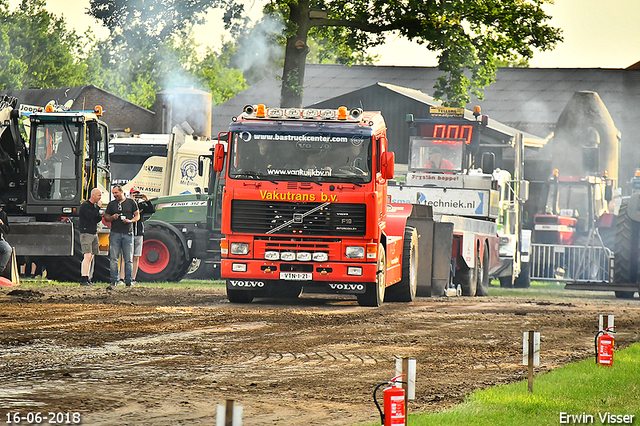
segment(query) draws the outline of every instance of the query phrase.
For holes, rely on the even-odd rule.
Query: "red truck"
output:
[[[256,297],[296,298],[303,292],[355,294],[361,306],[379,306],[385,301],[412,301],[417,290],[418,232],[411,222],[430,222],[429,214],[417,218],[412,205],[388,206],[387,181],[394,175],[394,154],[387,150],[386,126],[382,114],[343,107],[332,109],[269,108],[262,105],[246,106],[232,122],[228,133],[221,135],[228,143],[215,145],[213,167],[225,180],[222,210],[221,275],[226,282],[228,300],[233,303],[249,303]]]

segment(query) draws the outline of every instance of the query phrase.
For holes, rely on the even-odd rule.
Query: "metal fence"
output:
[[[554,245],[546,244],[532,244],[530,260],[531,264],[531,280],[544,280],[571,282],[613,282],[613,253],[607,247]]]

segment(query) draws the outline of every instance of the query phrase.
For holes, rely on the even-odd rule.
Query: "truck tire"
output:
[[[379,243],[378,250],[378,258],[377,267],[376,282],[370,283],[366,283],[365,293],[357,295],[358,304],[361,306],[378,307],[383,303],[385,295],[386,277],[386,259],[384,247]]]
[[[638,282],[638,264],[639,248],[640,224],[628,216],[628,199],[623,199],[621,204],[616,222],[616,236],[614,256],[614,278],[616,283],[633,284]],[[628,292],[616,292],[616,296],[620,293],[630,293]]]
[[[416,296],[417,286],[418,253],[417,249],[418,243],[418,235],[417,230],[413,227],[407,226],[404,233],[402,267],[402,277],[399,282],[387,288],[384,301],[387,302],[410,302],[414,300]]]
[[[513,288],[512,277],[513,276],[502,276],[504,277],[499,277],[498,279],[500,283],[500,287],[503,288]]]
[[[183,245],[174,231],[161,225],[155,224],[146,224],[142,255],[139,261],[139,268],[137,276],[137,280],[143,282],[171,282],[180,281],[185,275],[188,269],[191,264],[191,260],[185,252]]]
[[[236,290],[226,289],[227,298],[230,303],[249,303],[253,301],[254,296],[252,291],[248,290]]]
[[[530,262],[523,262],[521,265],[521,271],[518,277],[514,281],[514,288],[530,288]]]
[[[461,267],[457,272],[454,278],[454,284],[460,284],[462,291],[463,296],[475,297],[477,290],[477,279],[479,263],[479,257],[476,253],[476,262],[473,268],[468,267],[464,261],[465,260],[461,260]]]
[[[476,295],[484,297],[484,296],[488,296],[489,284],[489,253],[488,248],[485,244],[482,259],[482,265],[477,267],[478,274],[477,277]],[[477,259],[479,259],[479,255],[478,253]]]
[[[74,255],[66,257],[50,257],[45,259],[45,265],[47,272],[47,278],[53,280],[61,282],[79,282],[81,275],[81,266],[84,256],[82,252],[80,240],[80,232],[76,227],[74,230]],[[110,282],[110,271],[109,256],[94,256],[94,272],[92,282]]]

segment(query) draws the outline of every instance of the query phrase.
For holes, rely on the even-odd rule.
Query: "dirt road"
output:
[[[350,299],[305,298],[290,306],[266,298],[248,305],[229,305],[221,289],[159,289],[139,287],[114,289],[51,286],[28,289],[0,289],[0,422],[7,422],[7,413],[52,412],[80,412],[83,425],[214,425],[216,405],[233,398],[244,410],[244,425],[351,425],[379,419],[370,395],[375,384],[392,378],[396,357],[416,357],[418,369],[416,400],[410,403],[411,412],[443,408],[460,402],[472,390],[515,381],[527,376],[521,362],[522,331],[534,329],[542,333],[541,372],[592,356],[598,314],[616,314],[616,348],[640,341],[640,301],[617,300],[608,292],[588,295],[569,292],[561,299],[536,296],[441,299],[422,299],[410,304],[387,304],[380,308],[362,308]]]

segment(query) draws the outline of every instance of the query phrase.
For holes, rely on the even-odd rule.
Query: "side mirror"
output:
[[[492,152],[484,152],[482,153],[481,162],[481,166],[483,174],[491,174],[495,169],[495,154]]]
[[[395,157],[393,152],[389,151],[385,151],[382,155],[381,160],[381,169],[382,177],[388,180],[393,179],[394,175],[394,163],[395,165],[394,159]]]
[[[223,170],[224,164],[224,148],[223,144],[219,143],[215,145],[213,167],[216,172],[219,172]]]

